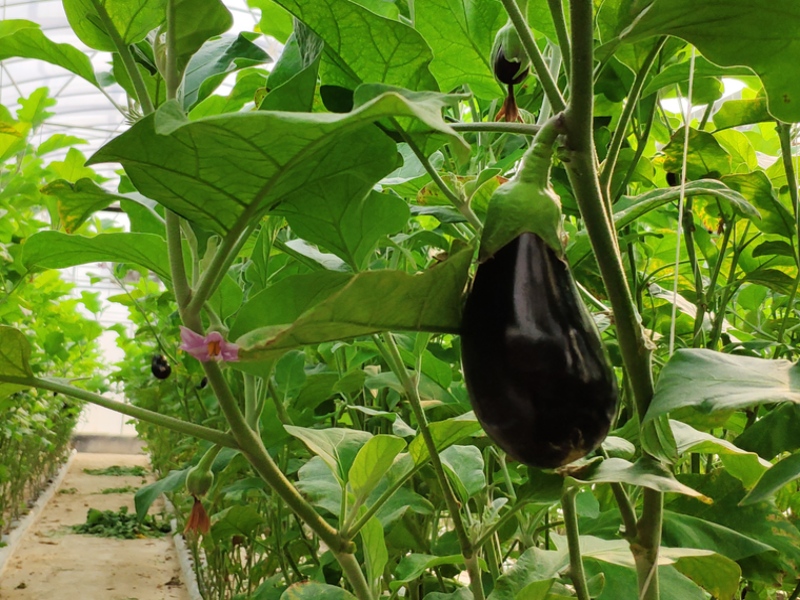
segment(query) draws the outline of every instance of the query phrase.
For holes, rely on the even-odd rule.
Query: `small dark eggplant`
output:
[[[461,332],[463,370],[473,408],[486,433],[513,458],[528,465],[541,468],[556,468],[581,458],[599,446],[608,433],[616,411],[617,399],[616,379],[607,361],[599,334],[580,298],[567,265],[540,236],[527,232],[519,235],[479,266],[465,306]]]
[[[151,362],[151,371],[154,377],[162,380],[169,377],[171,373],[171,368],[165,357],[162,355],[154,355]]]

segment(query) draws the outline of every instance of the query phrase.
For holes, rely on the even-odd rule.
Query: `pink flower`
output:
[[[202,362],[215,361],[222,361],[231,362],[238,361],[238,355],[239,347],[233,343],[227,342],[219,332],[214,331],[205,336],[199,334],[185,327],[181,326],[181,348]]]

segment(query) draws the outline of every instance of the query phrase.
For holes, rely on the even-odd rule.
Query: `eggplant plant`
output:
[[[105,406],[139,420],[142,433],[154,442],[164,479],[138,494],[140,515],[161,491],[184,491],[187,533],[212,560],[207,595],[222,598],[467,598],[496,600],[578,598],[797,598],[800,592],[796,441],[792,434],[800,398],[796,373],[800,228],[794,122],[800,121],[798,10],[791,0],[599,0],[469,0],[459,3],[430,0],[251,0],[262,13],[257,32],[230,32],[232,17],[220,0],[63,0],[70,23],[84,45],[113,54],[112,70],[100,77],[80,50],[48,40],[34,22],[5,21],[0,32],[0,57],[29,57],[57,64],[99,87],[112,78],[129,93],[131,126],[91,156],[85,164],[118,163],[124,170],[117,190],[67,175],[48,184],[63,219],[77,220],[115,202],[131,217],[131,231],[84,235],[55,227],[25,238],[18,265],[31,272],[105,260],[157,277],[119,295],[140,326],[118,373],[134,403],[126,404],[38,372],[23,330],[0,327],[0,394],[36,388]],[[269,34],[285,45],[280,57],[269,57],[258,41]],[[738,81],[739,98],[725,94]]]

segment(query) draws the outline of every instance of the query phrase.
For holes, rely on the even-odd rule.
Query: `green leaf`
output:
[[[494,0],[427,0],[415,6],[415,27],[423,36],[432,49],[434,58],[429,67],[443,91],[450,91],[465,85],[478,97],[486,99],[495,99],[504,92],[495,80],[491,63],[491,51],[496,33],[506,23],[506,15],[501,4]]]
[[[372,491],[392,465],[396,457],[406,446],[405,440],[391,435],[375,435],[364,444],[358,452],[349,471],[348,480],[350,486],[356,497],[356,502],[360,504]]]
[[[187,473],[189,469],[188,467],[180,470],[171,470],[168,475],[154,482],[139,488],[134,495],[134,501],[137,517],[141,522],[145,518],[151,506],[163,493],[176,491],[184,487]]]
[[[293,584],[286,589],[280,597],[280,600],[356,600],[355,596],[340,586],[336,586],[315,582],[317,581],[307,581]]]
[[[800,454],[793,454],[781,460],[764,473],[755,486],[740,503],[743,506],[767,500],[776,494],[782,488],[786,485],[800,478]]]
[[[723,103],[719,110],[713,115],[713,121],[718,130],[774,120],[771,115],[767,112],[767,103],[764,97],[742,100],[729,100]]]
[[[418,275],[395,271],[370,271],[343,278],[336,274],[296,277],[281,289],[287,289],[308,308],[292,321],[283,319],[292,316],[288,302],[281,301],[282,311],[267,315],[273,308],[264,301],[276,296],[271,287],[255,297],[243,307],[233,328],[237,332],[249,326],[261,327],[238,338],[240,361],[264,360],[275,357],[289,349],[322,342],[345,339],[386,331],[457,331],[460,323],[461,294],[465,286],[472,250],[466,247],[448,260]],[[246,315],[258,314],[259,307],[266,307],[258,323],[244,320]]]
[[[396,144],[371,123],[383,118],[405,116],[423,121],[430,129],[459,143],[464,142],[441,118],[439,101],[426,103],[409,101],[400,94],[389,92],[344,115],[309,113],[276,113],[265,111],[216,116],[180,123],[166,114],[175,109],[168,103],[153,116],[146,117],[102,148],[90,159],[90,163],[121,162],[139,191],[201,226],[221,234],[258,218],[280,202],[323,195],[319,190],[325,190],[329,199],[335,191],[344,196],[348,194],[347,184],[356,175],[375,183],[396,168]]]
[[[690,128],[687,158],[687,180],[696,180],[706,177],[717,177],[731,172],[731,158],[729,154],[720,144],[711,133]],[[670,141],[662,150],[665,156],[663,166],[667,172],[680,173],[682,165],[684,150],[685,131],[681,128],[674,133]]]
[[[624,459],[612,458],[594,462],[584,467],[579,467],[578,471],[569,475],[580,484],[611,483],[624,483],[644,487],[665,493],[674,493],[687,495],[697,498],[703,502],[711,502],[710,498],[679,482],[670,471],[659,462],[649,457],[645,456],[632,463]]]
[[[349,195],[343,195],[338,189],[331,194],[331,190],[321,187],[313,193],[308,193],[301,197],[296,196],[289,201],[281,203],[274,213],[285,216],[292,230],[299,236],[308,241],[319,245],[339,256],[357,272],[365,268],[377,242],[386,236],[402,230],[411,215],[407,203],[396,196],[370,191],[373,184],[354,176],[351,180],[343,183],[349,190]]]
[[[31,386],[9,383],[3,383],[3,377],[28,378],[33,376],[29,362],[31,350],[28,340],[20,331],[11,327],[0,325],[0,399],[20,390],[25,389]]]
[[[758,210],[761,219],[753,219],[754,225],[760,230],[766,233],[775,233],[791,239],[795,232],[794,218],[785,206],[781,204],[769,179],[764,171],[760,170],[749,173],[726,175],[722,177],[722,182],[741,195]]]
[[[720,455],[728,471],[743,482],[746,487],[752,486],[765,471],[771,467],[770,463],[754,453],[739,448],[732,443],[697,430],[681,421],[669,420],[676,441],[678,453],[695,452]]]
[[[680,409],[685,414],[687,409],[707,415],[721,412],[726,415],[735,410],[755,406],[786,401],[800,403],[800,381],[796,366],[786,360],[772,360],[727,354],[705,349],[679,349],[672,356],[662,370],[656,386],[654,398],[644,418],[645,422],[657,417]]]
[[[721,554],[732,560],[738,560],[766,552],[775,552],[774,548],[754,538],[744,535],[738,531],[722,525],[687,515],[665,510],[663,523],[662,542],[664,546],[705,549]]]
[[[404,583],[412,581],[418,578],[427,571],[437,566],[446,565],[456,565],[463,564],[464,560],[461,555],[439,556],[412,553],[402,557],[395,571],[395,577],[393,583]]]
[[[286,431],[306,444],[310,450],[319,456],[328,466],[342,483],[346,483],[349,472],[360,449],[373,437],[370,433],[356,430],[341,428],[315,429],[285,425]]]
[[[800,428],[800,405],[792,403],[786,403],[776,407],[758,420],[733,441],[738,447],[755,452],[762,458],[769,460],[783,452],[792,452],[800,448],[800,436],[796,435]]]
[[[384,574],[384,570],[388,562],[388,552],[387,545],[385,540],[383,527],[379,519],[373,515],[359,532],[363,547],[366,576],[373,589],[374,597],[380,597],[380,592],[382,588],[381,583]]]
[[[276,0],[280,5],[293,14],[326,42],[325,54],[327,59],[322,65],[322,84],[355,89],[359,83],[379,82],[411,89],[436,89],[436,85],[428,67],[433,57],[431,50],[419,32],[402,22],[382,17],[349,0],[320,0],[313,2],[298,0]]]
[[[745,578],[779,586],[784,573],[794,578],[800,563],[800,533],[773,503],[764,502],[743,506],[738,506],[746,492],[741,483],[723,470],[719,469],[705,475],[683,475],[682,480],[714,499],[713,505],[706,505],[678,497],[667,505],[668,509],[722,525],[775,548],[778,552],[765,552],[738,560]]]
[[[298,472],[298,481],[296,485],[298,489],[314,506],[327,511],[338,518],[341,512],[342,486],[337,477],[322,458],[314,456],[301,467]]]
[[[454,418],[430,423],[429,428],[436,448],[440,452],[456,442],[481,430],[480,426],[473,412],[469,412]],[[429,459],[430,455],[421,433],[409,444],[409,452],[415,465],[420,465]]]
[[[291,15],[272,0],[248,0],[248,6],[259,8],[261,12],[258,30],[266,35],[270,35],[283,44],[287,44],[286,43],[293,30],[293,20]]]
[[[769,112],[778,119],[787,122],[800,121],[800,82],[794,75],[794,69],[800,60],[800,41],[796,35],[800,25],[800,8],[794,0],[706,0],[699,4],[693,0],[654,0],[636,19],[631,27],[622,33],[622,41],[630,42],[660,35],[674,35],[691,43],[710,61],[722,66],[744,65],[752,69],[760,76],[767,94]],[[770,32],[766,39],[762,32]]]
[[[214,515],[214,521],[211,530],[211,535],[216,543],[229,542],[233,536],[241,536],[247,539],[251,539],[263,529],[266,523],[265,517],[259,513],[254,505],[233,505]]]
[[[441,462],[461,499],[462,503],[466,504],[470,498],[485,489],[487,484],[484,472],[484,462],[482,453],[478,447],[471,445],[453,445],[443,450],[440,454]]]
[[[522,553],[514,565],[503,573],[497,580],[494,588],[486,600],[516,600],[518,593],[532,583],[540,581],[549,581],[559,576],[559,572],[568,563],[569,559],[566,551],[547,551],[532,547]]]
[[[107,207],[114,202],[122,200],[122,197],[108,192],[89,178],[81,178],[74,184],[62,179],[53,181],[41,188],[41,192],[46,195],[56,196],[57,200],[58,212],[62,223],[67,233],[72,233],[90,218],[92,214]]]
[[[104,51],[116,51],[117,49],[100,17],[98,10],[105,10],[114,29],[124,45],[131,45],[144,39],[148,33],[163,23],[166,17],[167,0],[63,0],[63,6],[71,28],[82,42],[91,48]]]
[[[59,269],[84,264],[104,261],[122,263],[129,263],[152,270],[168,286],[171,280],[166,242],[158,235],[142,233],[114,233],[100,234],[92,238],[53,231],[42,231],[30,237],[23,246],[22,261],[26,268],[44,268]]]
[[[312,112],[317,84],[320,60],[316,60],[299,71],[289,79],[278,86],[270,90],[258,106],[259,110],[264,110],[298,112]]]
[[[66,43],[58,44],[53,42],[43,34],[38,24],[29,21],[19,20],[5,20],[0,22],[0,61],[15,57],[41,60],[61,67],[81,77],[99,88],[91,62],[88,56],[76,48]]]
[[[233,25],[233,17],[223,3],[219,0],[173,0],[175,32],[175,50],[178,72],[182,74],[190,59],[209,38],[222,34]]]

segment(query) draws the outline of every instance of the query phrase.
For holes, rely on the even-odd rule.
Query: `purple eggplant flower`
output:
[[[205,337],[185,327],[181,326],[181,349],[187,352],[194,357],[202,362],[215,361],[220,361],[231,362],[238,361],[238,354],[239,348],[236,344],[228,342],[223,338],[222,334],[216,331],[209,332]]]

